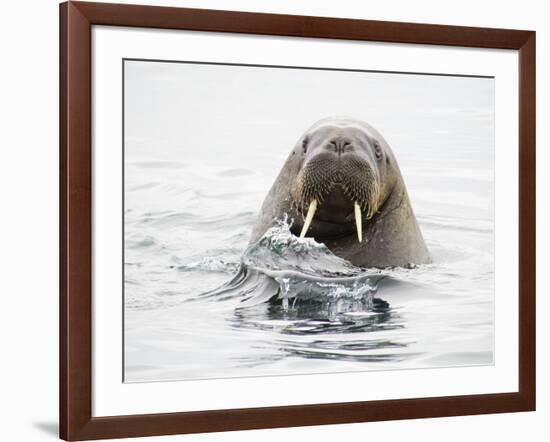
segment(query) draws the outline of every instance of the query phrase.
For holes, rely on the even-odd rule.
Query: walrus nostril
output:
[[[342,154],[347,150],[350,150],[351,146],[351,142],[344,138],[338,137],[333,139],[328,142],[328,147],[331,149],[340,156]]]

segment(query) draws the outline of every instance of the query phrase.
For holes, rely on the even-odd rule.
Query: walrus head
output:
[[[395,172],[393,155],[387,143],[374,129],[365,123],[347,118],[343,119],[330,118],[317,123],[306,132],[297,143],[293,153],[303,157],[290,189],[292,207],[305,218],[300,230],[300,236],[314,236],[318,241],[351,234],[355,229],[358,242],[363,242],[363,226],[374,217],[390,193],[400,174]]]

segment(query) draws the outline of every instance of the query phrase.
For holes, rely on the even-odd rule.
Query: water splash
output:
[[[231,281],[219,288],[200,296],[221,301],[232,299],[238,300],[236,308],[251,307],[268,302],[281,304],[283,310],[294,309],[299,305],[310,303],[323,305],[326,309],[349,310],[365,311],[373,307],[373,297],[376,292],[379,281],[385,277],[382,271],[373,269],[364,269],[356,267],[345,260],[336,256],[323,243],[318,243],[312,238],[301,239],[290,232],[290,227],[286,221],[280,221],[266,232],[257,242],[250,245],[243,254],[238,272]]]

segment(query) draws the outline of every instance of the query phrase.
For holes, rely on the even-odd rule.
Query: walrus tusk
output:
[[[362,242],[362,226],[361,213],[361,209],[358,203],[356,201],[354,204],[355,217],[357,232],[359,242]]]
[[[310,226],[317,208],[317,200],[313,199],[310,204],[306,218],[302,229],[300,234],[300,238],[304,238],[305,235]]]

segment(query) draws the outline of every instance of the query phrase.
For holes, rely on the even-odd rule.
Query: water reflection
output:
[[[382,331],[398,330],[405,327],[403,319],[387,302],[379,298],[371,298],[367,300],[352,300],[340,299],[331,301],[299,300],[289,303],[275,297],[268,303],[252,307],[237,308],[229,322],[234,329],[248,329],[267,332],[276,332],[281,337],[274,342],[265,342],[266,349],[275,347],[277,351],[260,358],[236,357],[241,366],[251,367],[273,362],[282,358],[291,356],[300,358],[364,362],[381,362],[400,361],[418,354],[405,351],[408,344],[364,334]]]

